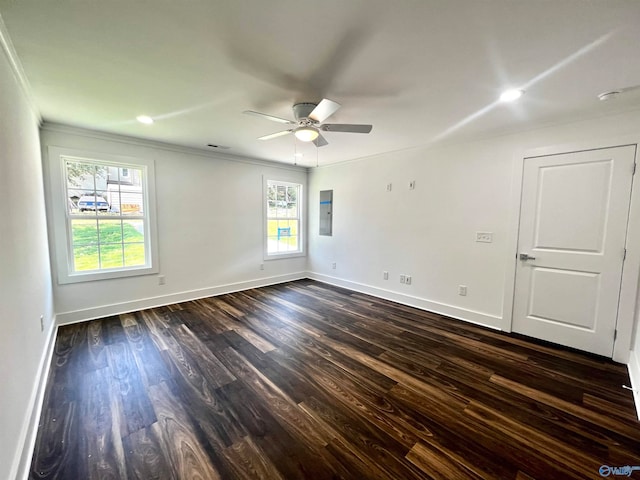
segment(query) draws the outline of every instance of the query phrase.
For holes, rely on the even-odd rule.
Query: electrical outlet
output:
[[[331,265],[332,270],[333,269],[336,269],[337,267],[336,261],[335,263],[334,261]]]
[[[467,294],[467,286],[463,285],[459,285],[458,288],[458,295],[462,296],[466,296]]]
[[[409,182],[409,188],[410,190],[414,190],[415,188],[415,184],[416,184],[415,180],[413,180]]]
[[[412,277],[408,275],[406,275],[405,278],[405,284],[410,285],[412,281]]]
[[[404,275],[400,275],[400,282],[401,284],[405,284],[406,282],[406,276]]]
[[[158,278],[158,285],[165,285],[166,283],[166,279],[164,275],[159,275]]]
[[[392,183],[388,183],[386,186],[386,190],[389,192],[392,191]]]
[[[40,323],[41,331],[44,331],[44,317],[42,314],[40,317]]]
[[[493,233],[491,232],[476,232],[476,242],[487,243],[492,243],[493,237]]]
[[[389,275],[388,271],[383,271],[383,278],[384,280],[388,280],[389,276]]]
[[[259,267],[260,270],[264,270],[264,264],[260,264]]]

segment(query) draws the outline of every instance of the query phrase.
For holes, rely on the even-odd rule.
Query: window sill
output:
[[[79,283],[103,280],[147,275],[156,274],[160,271],[157,267],[141,267],[139,268],[133,268],[124,270],[102,271],[90,273],[78,273],[66,275],[58,275],[58,284],[62,285],[65,284]]]
[[[263,261],[268,261],[286,259],[301,257],[306,257],[306,252],[294,252],[292,253],[272,254],[266,255],[266,253],[263,257]]]

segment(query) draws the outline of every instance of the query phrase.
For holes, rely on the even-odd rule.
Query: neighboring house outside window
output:
[[[303,254],[303,242],[302,195],[302,184],[272,180],[267,180],[265,189],[266,227],[266,258],[272,258],[299,255]]]
[[[69,283],[81,281],[154,273],[158,271],[155,259],[155,229],[153,221],[153,162],[96,154],[87,154],[50,147],[51,189],[55,205],[53,209],[54,226],[59,283]]]

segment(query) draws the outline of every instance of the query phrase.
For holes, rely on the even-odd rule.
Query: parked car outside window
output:
[[[78,207],[81,213],[88,210],[95,211],[96,209],[99,211],[105,211],[105,212],[109,210],[109,206],[106,200],[99,196],[85,195],[86,196],[81,196],[78,202]]]

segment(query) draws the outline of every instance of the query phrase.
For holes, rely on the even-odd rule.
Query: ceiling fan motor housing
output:
[[[302,119],[308,118],[311,113],[315,108],[318,104],[310,103],[298,103],[293,106],[293,110],[295,118],[298,122]]]

